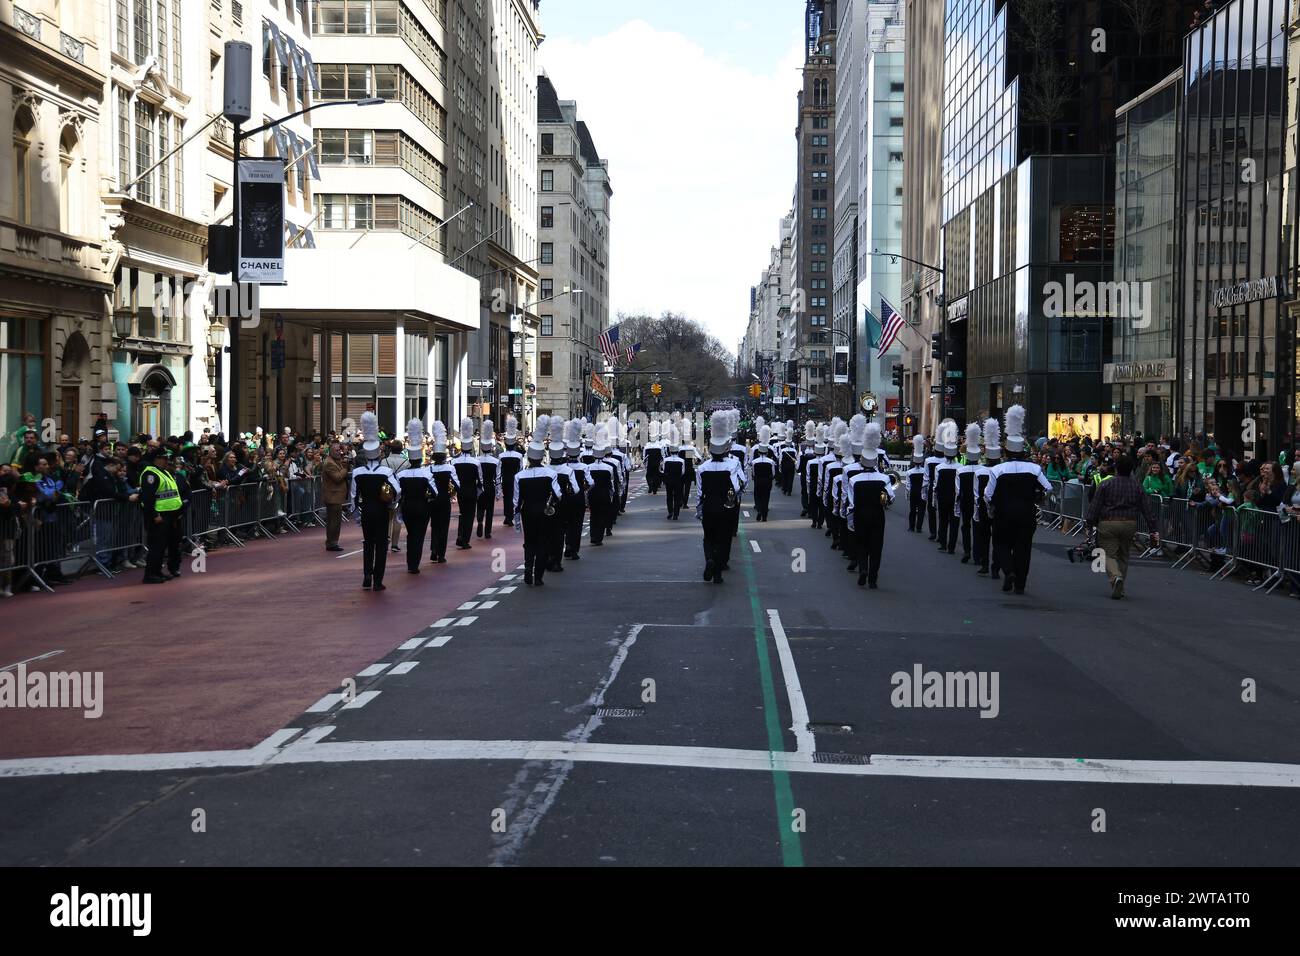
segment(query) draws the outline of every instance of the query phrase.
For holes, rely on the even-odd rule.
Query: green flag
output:
[[[883,330],[880,322],[867,306],[863,306],[863,310],[868,340],[868,348],[875,349],[880,341]]]

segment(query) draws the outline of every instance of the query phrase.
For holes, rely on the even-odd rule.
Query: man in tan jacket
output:
[[[333,442],[330,447],[328,456],[321,465],[322,485],[322,500],[326,507],[326,551],[336,552],[344,550],[339,544],[343,505],[347,502],[349,495],[349,470],[343,462],[339,445]]]

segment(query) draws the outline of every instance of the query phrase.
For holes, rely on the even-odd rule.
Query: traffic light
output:
[[[748,392],[751,397],[757,399],[761,396],[761,385],[758,383],[754,383],[749,386]]]
[[[942,360],[942,333],[937,332],[931,334],[931,357],[935,360]]]
[[[651,385],[651,391],[653,396],[658,397],[662,394],[662,387],[660,383],[656,382]]]
[[[904,366],[901,364],[896,364],[892,366],[893,377],[892,379],[894,387],[902,388],[904,381]]]

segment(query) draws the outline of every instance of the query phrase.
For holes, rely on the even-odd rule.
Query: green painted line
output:
[[[738,536],[740,543],[747,588],[754,625],[754,632],[763,696],[763,704],[778,819],[778,830],[782,851],[783,865],[789,867],[803,867],[803,858],[799,834],[792,829],[795,806],[789,773],[784,769],[777,766],[776,754],[787,752],[778,716],[779,712],[767,642],[767,625],[759,597],[744,524],[740,523]]]

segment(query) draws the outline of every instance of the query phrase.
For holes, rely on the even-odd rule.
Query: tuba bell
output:
[[[724,502],[724,508],[729,509],[735,509],[738,504],[736,494],[734,488],[728,487]]]

